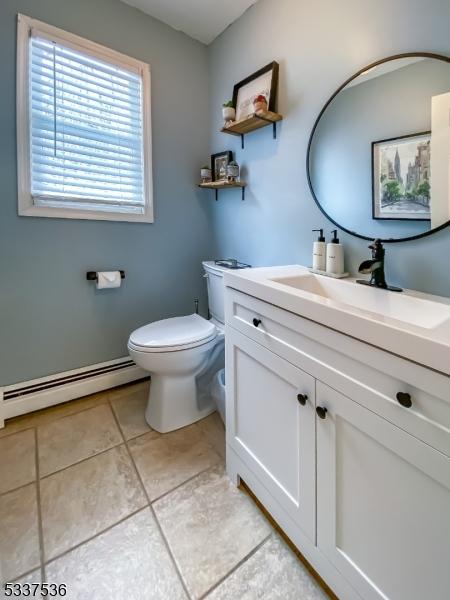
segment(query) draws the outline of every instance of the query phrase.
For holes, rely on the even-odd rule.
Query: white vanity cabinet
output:
[[[449,600],[450,590],[450,378],[335,331],[227,286],[226,294],[227,470],[234,480],[243,479],[316,570],[342,600]]]

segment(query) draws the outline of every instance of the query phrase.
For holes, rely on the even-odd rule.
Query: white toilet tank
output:
[[[204,261],[202,264],[205,272],[205,276],[207,280],[208,302],[209,312],[212,319],[220,324],[224,325],[225,318],[224,311],[224,292],[223,273],[226,269],[226,268],[216,265],[214,261]]]
[[[202,263],[207,281],[208,301],[209,311],[211,319],[216,322],[215,324],[223,327],[225,323],[224,306],[224,288],[223,275],[224,271],[245,268],[249,268],[250,265],[240,263],[234,259],[225,259],[220,261],[223,264],[219,264],[215,261],[205,261]]]

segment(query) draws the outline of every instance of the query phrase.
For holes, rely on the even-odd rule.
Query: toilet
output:
[[[239,268],[239,263],[232,262],[231,267],[224,261],[206,261],[202,263],[207,281],[209,313],[211,318],[207,320],[197,314],[175,317],[157,321],[139,328],[130,335],[128,342],[128,352],[135,363],[151,375],[151,392],[146,409],[145,418],[149,425],[158,432],[165,433],[193,423],[216,411],[216,407],[210,392],[213,378],[224,365],[224,299],[223,272],[228,268]]]

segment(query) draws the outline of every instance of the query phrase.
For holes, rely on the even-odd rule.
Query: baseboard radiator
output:
[[[93,365],[37,379],[8,386],[0,387],[0,427],[4,426],[4,420],[17,416],[71,400],[146,377],[148,373],[136,366],[134,362],[127,357]]]

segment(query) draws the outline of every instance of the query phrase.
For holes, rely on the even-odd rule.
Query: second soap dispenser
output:
[[[337,229],[332,231],[333,236],[332,240],[327,244],[326,259],[326,272],[337,275],[342,275],[344,272],[344,253],[342,243],[341,245],[337,236]]]

